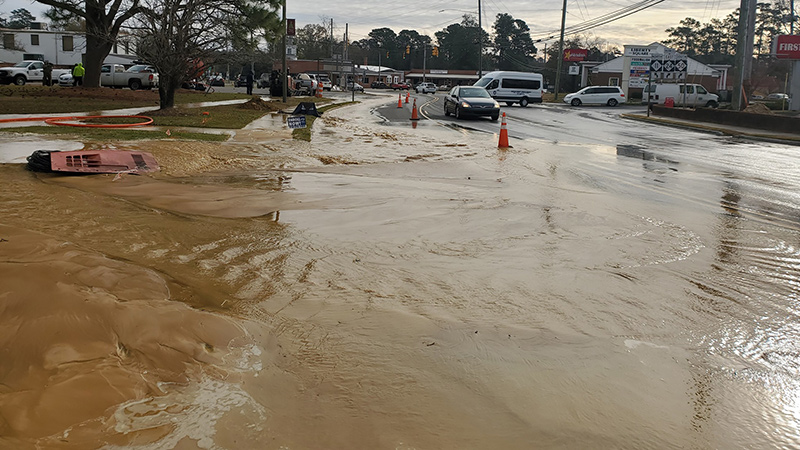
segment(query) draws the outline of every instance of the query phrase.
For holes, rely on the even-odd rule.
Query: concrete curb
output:
[[[754,133],[715,126],[705,123],[689,123],[662,118],[653,117],[649,117],[637,114],[619,114],[622,118],[661,125],[721,135],[733,136],[760,141],[796,145],[800,145],[800,137],[778,136],[766,134]]]

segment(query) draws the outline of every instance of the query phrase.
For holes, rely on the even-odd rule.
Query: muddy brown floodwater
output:
[[[465,132],[424,122],[417,127],[379,125],[369,110],[387,101],[378,99],[327,114],[315,127],[312,143],[293,142],[278,118],[266,117],[224,144],[151,142],[128,147],[153,152],[164,170],[153,175],[68,177],[27,172],[21,164],[0,164],[0,448],[267,449],[791,448],[800,442],[797,332],[800,244],[796,220],[775,220],[747,212],[747,187],[732,188],[710,173],[625,161],[613,147],[521,142],[505,152],[496,149],[496,136]]]

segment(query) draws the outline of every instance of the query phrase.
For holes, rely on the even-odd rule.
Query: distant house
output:
[[[387,84],[398,83],[404,81],[404,72],[384,66],[364,65],[356,65],[354,70],[355,72],[356,81],[367,87],[374,82],[382,82]]]
[[[34,22],[31,28],[25,29],[16,29],[0,28],[0,63],[5,65],[17,63],[27,58],[47,60],[57,66],[69,66],[82,61],[86,46],[86,38],[84,33],[68,31],[48,31],[45,23]],[[127,39],[122,35],[104,62],[127,64],[136,59],[134,46],[131,39]]]

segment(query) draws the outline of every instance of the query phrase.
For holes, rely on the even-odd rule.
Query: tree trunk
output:
[[[174,107],[175,99],[175,93],[177,89],[173,80],[161,78],[159,80],[159,99],[160,109],[168,109]]]
[[[104,42],[97,38],[87,34],[85,59],[84,63],[86,71],[84,78],[84,87],[100,87],[100,69],[105,59],[112,49],[112,43],[108,42]]]

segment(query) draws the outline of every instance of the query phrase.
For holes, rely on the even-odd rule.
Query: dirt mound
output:
[[[285,104],[281,103],[279,104],[276,102],[268,102],[261,99],[257,97],[253,97],[253,98],[244,103],[239,106],[239,108],[244,109],[256,110],[261,111],[279,111]]]
[[[765,114],[772,115],[774,114],[767,106],[762,103],[754,103],[747,106],[744,110],[744,112],[759,114]]]

